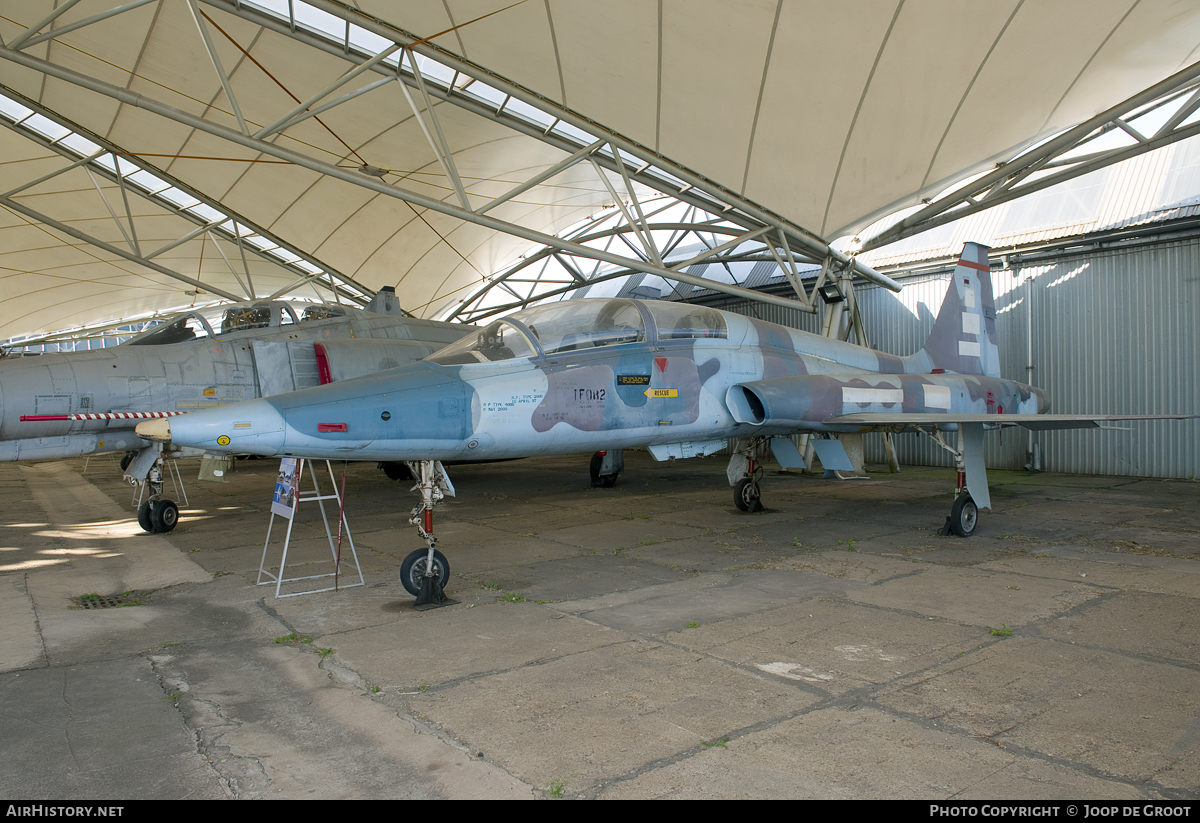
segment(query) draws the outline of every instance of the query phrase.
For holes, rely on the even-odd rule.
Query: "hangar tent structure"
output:
[[[795,316],[815,316],[828,288],[857,282],[897,291],[898,284],[862,261],[887,257],[895,242],[1200,134],[1200,6],[1173,0],[865,0],[833,4],[795,0],[615,0],[601,4],[555,0],[357,0],[0,0],[0,279],[0,339],[57,340],[102,333],[182,307],[223,300],[285,296],[362,305],[382,286],[394,287],[403,306],[417,316],[471,321],[578,292],[600,293],[635,272],[646,282],[679,283],[673,297],[710,291]],[[781,271],[786,290],[752,289],[744,271]]]
[[[1200,8],[1171,0],[952,2],[940,0],[867,0],[859,3],[630,0],[626,2],[335,2],[331,0],[6,0],[0,4],[0,120],[4,303],[0,310],[0,337],[111,323],[206,300],[291,294],[361,304],[380,286],[394,286],[404,306],[419,316],[471,320],[633,270],[815,312],[802,264],[896,286],[846,252],[877,245],[1200,132]],[[794,295],[746,295],[733,276],[700,279],[689,273],[698,263],[771,260],[790,277]]]

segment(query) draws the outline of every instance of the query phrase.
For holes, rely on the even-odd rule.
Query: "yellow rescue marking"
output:
[[[230,438],[225,435],[221,435],[217,440],[218,445],[228,445],[230,442]]]
[[[216,389],[204,389],[202,393],[207,397],[211,397],[216,395]]]
[[[669,398],[678,397],[678,388],[651,388],[644,391],[643,394],[649,398]]]

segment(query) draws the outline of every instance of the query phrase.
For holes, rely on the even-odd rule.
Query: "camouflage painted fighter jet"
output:
[[[948,526],[963,537],[975,531],[978,508],[991,508],[981,449],[984,429],[1012,423],[1034,428],[1086,427],[1127,417],[1046,416],[1048,401],[1037,388],[1000,377],[993,297],[986,247],[967,244],[927,342],[919,352],[905,358],[705,307],[658,301],[587,299],[559,302],[517,312],[412,365],[331,385],[138,425],[140,436],[218,451],[328,459],[408,461],[423,497],[409,518],[429,547],[412,553],[402,567],[402,583],[413,594],[448,580],[448,564],[433,536],[432,508],[445,494],[455,494],[442,463],[643,447],[660,460],[710,454],[737,440],[728,473],[739,509],[759,509],[760,459],[768,443],[783,466],[803,464],[789,435],[807,432],[826,469],[852,468],[839,435],[917,428],[957,456],[959,483]],[[617,466],[593,466],[593,474],[613,478]],[[943,439],[943,432],[959,432],[957,448]]]

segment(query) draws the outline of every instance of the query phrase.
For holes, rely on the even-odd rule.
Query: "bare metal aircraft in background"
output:
[[[782,466],[803,465],[791,434],[807,432],[825,468],[852,469],[841,437],[872,431],[919,430],[956,456],[959,481],[947,526],[962,537],[975,531],[978,508],[991,508],[982,451],[984,431],[1014,425],[1035,429],[1096,427],[1103,421],[1145,419],[1150,416],[1048,415],[1048,400],[1038,388],[1000,377],[993,294],[986,247],[966,244],[927,342],[917,353],[902,357],[700,306],[661,301],[605,299],[563,301],[520,311],[454,343],[420,363],[324,386],[137,425],[138,435],[211,451],[328,459],[408,461],[423,497],[409,518],[429,547],[411,553],[401,567],[402,583],[420,600],[439,600],[450,569],[433,536],[432,507],[454,491],[442,462],[527,457],[611,448],[646,447],[657,460],[710,454],[737,440],[727,472],[739,509],[761,509],[759,482],[767,443]],[[958,432],[957,446],[943,438],[946,432]]]
[[[149,531],[170,531],[179,517],[175,502],[162,498],[163,458],[184,456],[182,448],[164,448],[136,435],[134,427],[140,419],[198,410],[296,390],[416,362],[472,330],[470,326],[416,319],[397,311],[395,295],[385,289],[365,309],[267,300],[182,312],[117,346],[85,351],[0,358],[0,461],[49,460],[111,452],[126,452],[121,466],[132,483],[148,482],[151,494],[139,509],[139,523]]]

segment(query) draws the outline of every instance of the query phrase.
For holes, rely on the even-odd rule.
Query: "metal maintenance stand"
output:
[[[275,598],[281,598],[361,586],[365,584],[342,503],[342,498],[338,491],[330,461],[325,462],[332,490],[332,494],[321,494],[312,460],[298,459],[296,467],[294,494],[289,507],[277,503],[273,505],[256,585],[275,583]],[[300,503],[317,502],[320,508],[335,570],[328,573],[288,578],[285,574],[292,529]],[[277,576],[266,569],[266,561],[274,520],[278,516],[288,520],[281,561]],[[350,551],[351,561],[344,564],[358,574],[359,582],[341,583],[337,580],[340,573],[341,561],[338,556],[343,529]],[[327,587],[281,594],[281,584],[309,580],[315,580],[335,577],[335,585]],[[324,506],[324,500],[336,500],[339,510],[339,524],[338,546],[336,546]],[[312,483],[311,493],[300,489],[306,464]],[[281,474],[286,460],[281,465]]]

